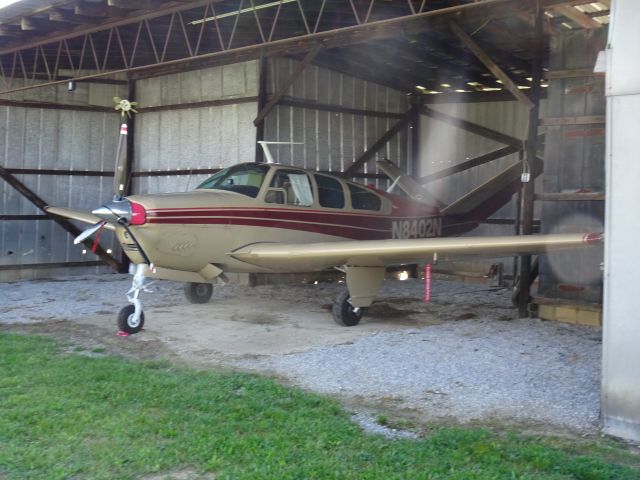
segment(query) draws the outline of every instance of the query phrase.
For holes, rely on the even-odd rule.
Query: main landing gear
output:
[[[332,314],[335,321],[340,325],[349,327],[358,325],[366,308],[362,307],[354,307],[351,302],[351,297],[348,291],[343,291],[336,297],[332,306]]]
[[[184,292],[187,299],[190,303],[197,304],[203,304],[209,302],[212,296],[213,290],[213,285],[209,283],[186,283],[184,286]]]
[[[332,314],[335,321],[340,325],[349,327],[358,325],[367,307],[370,306],[383,281],[385,273],[385,267],[372,267],[344,266],[341,270],[345,272],[346,278],[347,289],[339,294],[334,301],[332,308]]]

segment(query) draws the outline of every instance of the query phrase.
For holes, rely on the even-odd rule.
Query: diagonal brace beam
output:
[[[260,124],[273,108],[282,98],[304,70],[314,59],[323,47],[322,42],[317,42],[312,49],[308,52],[304,58],[296,67],[281,87],[279,91],[274,94],[266,105],[261,110],[253,122],[257,127]]]
[[[376,152],[379,150],[399,132],[409,124],[414,119],[417,106],[414,105],[407,111],[401,119],[397,122],[375,142],[372,146],[356,159],[342,175],[343,177],[347,178],[351,177],[368,161],[375,156]]]
[[[420,113],[435,119],[449,124],[453,126],[489,139],[498,142],[515,147],[519,150],[523,147],[523,140],[483,126],[463,119],[446,114],[424,105],[420,107]]]
[[[477,58],[488,68],[490,72],[494,74],[515,97],[530,109],[534,106],[533,102],[527,95],[523,93],[513,81],[491,58],[477,43],[454,22],[450,22],[450,27],[452,31],[463,43],[468,49],[472,51]]]
[[[42,211],[47,214],[45,207],[48,206],[46,202],[14,176],[7,171],[4,167],[0,166],[0,176],[10,185]],[[122,265],[103,249],[98,244],[96,253],[103,261],[116,271],[121,271]],[[49,215],[54,221],[68,232],[75,237],[79,235],[82,231],[69,221],[53,215]],[[91,240],[87,239],[83,243],[87,248],[91,248],[92,244]]]

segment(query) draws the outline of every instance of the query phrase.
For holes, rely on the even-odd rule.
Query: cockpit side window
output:
[[[328,208],[344,208],[345,203],[342,185],[339,181],[331,177],[320,175],[315,175],[315,179],[318,187],[318,197],[320,206]]]
[[[213,189],[231,191],[255,198],[258,194],[269,167],[265,165],[247,163],[238,165],[222,170],[200,184],[196,189]]]
[[[348,184],[351,196],[352,208],[358,210],[369,210],[380,211],[382,203],[380,197],[368,190],[352,184]]]
[[[296,170],[291,170],[281,169],[275,172],[265,198],[266,203],[278,203],[290,205],[304,206],[308,207],[313,205],[313,192],[308,175],[304,172]]]

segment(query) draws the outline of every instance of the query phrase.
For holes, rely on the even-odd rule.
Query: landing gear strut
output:
[[[119,330],[128,334],[135,334],[142,330],[144,323],[144,315],[141,302],[138,298],[141,290],[143,291],[150,292],[145,284],[145,278],[144,273],[146,264],[136,264],[131,288],[126,295],[130,304],[122,308],[119,313],[117,321]]]
[[[351,302],[351,298],[349,292],[345,290],[336,297],[332,306],[332,314],[335,321],[342,326],[357,326],[363,315],[365,309],[362,307],[354,307]]]

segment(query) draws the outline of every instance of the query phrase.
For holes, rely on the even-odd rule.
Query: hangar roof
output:
[[[319,42],[323,45],[312,62],[409,93],[434,94],[442,92],[497,92],[505,87],[460,37],[465,34],[522,89],[529,88],[535,44],[533,11],[537,0],[175,0],[22,0],[0,10],[0,75],[5,81],[5,89],[11,78],[22,78],[25,82],[46,83],[63,79],[126,72],[135,75],[147,75],[210,64],[231,63],[262,55],[285,54],[301,58]],[[597,28],[608,23],[610,0],[538,0],[544,9],[544,28],[546,33],[585,28]],[[463,34],[455,34],[456,24]]]

